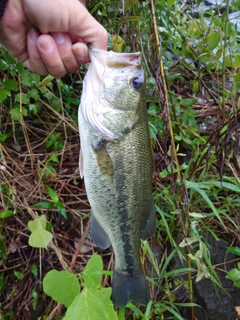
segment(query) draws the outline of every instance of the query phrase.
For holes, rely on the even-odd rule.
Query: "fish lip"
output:
[[[109,67],[114,67],[131,66],[139,68],[141,68],[141,62],[142,56],[141,52],[125,53],[119,53],[112,51],[108,51],[102,50],[91,45],[88,45],[90,59],[94,66],[97,67],[98,63],[104,64],[105,65]]]

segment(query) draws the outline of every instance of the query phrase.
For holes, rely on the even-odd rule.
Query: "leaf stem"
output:
[[[120,307],[119,310],[118,315],[118,319],[120,320],[124,320],[125,318],[125,307]]]

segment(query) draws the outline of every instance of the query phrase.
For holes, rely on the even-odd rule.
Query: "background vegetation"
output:
[[[231,287],[240,288],[240,200],[239,121],[240,57],[239,32],[237,24],[229,19],[231,10],[238,13],[240,6],[239,0],[205,13],[199,9],[200,1],[192,2],[171,0],[143,1],[93,1],[85,3],[89,10],[110,33],[109,46],[116,51],[142,51],[147,87],[147,101],[151,139],[155,162],[154,171],[154,193],[157,215],[157,231],[153,238],[142,243],[142,258],[149,283],[151,300],[146,309],[129,304],[128,309],[115,312],[110,301],[110,277],[113,264],[113,253],[109,250],[96,252],[89,236],[89,208],[83,182],[80,178],[78,169],[79,141],[77,122],[77,111],[81,94],[82,82],[88,67],[84,66],[75,74],[66,76],[60,80],[41,77],[25,69],[2,48],[0,48],[0,231],[0,319],[95,319],[96,315],[102,319],[194,319],[198,310],[205,307],[195,295],[196,284],[207,278],[207,285],[216,287],[216,293],[225,290],[218,273],[228,276]],[[229,249],[235,256],[230,268],[224,256],[217,265],[213,263],[212,240],[224,240]]]

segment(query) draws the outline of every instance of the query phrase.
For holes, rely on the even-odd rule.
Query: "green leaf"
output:
[[[6,61],[2,59],[0,59],[0,70],[7,70],[9,66],[7,62],[6,64]]]
[[[39,86],[39,87],[47,85],[48,83],[53,81],[54,79],[54,77],[50,75],[48,75],[38,84]]]
[[[68,220],[68,216],[67,215],[66,210],[62,202],[61,201],[57,201],[55,204],[60,214],[67,220]]]
[[[30,246],[37,248],[47,248],[53,237],[51,233],[41,228],[37,227],[37,228],[33,230],[29,238],[28,242]]]
[[[126,0],[124,3],[124,10],[125,12],[130,9],[137,0]]]
[[[39,92],[37,89],[31,89],[28,94],[28,96],[36,100],[39,100],[40,97]]]
[[[219,220],[224,228],[226,229],[226,227],[219,213],[214,205],[208,196],[204,189],[209,189],[209,187],[208,186],[203,184],[204,183],[198,183],[191,181],[187,181],[187,180],[185,181],[187,189],[191,189],[194,190],[199,193],[209,206],[213,212]]]
[[[168,6],[170,8],[175,4],[175,0],[167,0]]]
[[[240,248],[238,247],[227,246],[227,248],[226,246],[227,250],[234,254],[238,256],[240,256]]]
[[[227,278],[233,281],[240,281],[240,270],[236,269],[238,268],[234,268],[232,269],[227,273],[226,278]]]
[[[30,103],[30,99],[28,95],[29,94],[23,93],[21,93],[16,94],[15,98],[19,103],[22,102],[22,104],[28,104]]]
[[[35,279],[37,279],[38,275],[38,269],[37,265],[34,264],[30,266],[32,267],[30,268],[32,273],[33,274]]]
[[[116,313],[113,307],[112,301],[110,300],[111,292],[111,288],[103,288],[99,290],[93,289],[84,289],[74,300],[70,307],[69,307],[63,320],[97,320],[101,319],[108,320],[117,320],[118,318]]]
[[[7,96],[11,95],[10,94],[9,90],[4,89],[0,89],[0,102],[3,102],[7,97]]]
[[[26,116],[28,115],[28,112],[26,108],[24,107],[22,107],[22,112],[21,114],[20,107],[21,106],[17,105],[13,107],[10,111],[10,113],[12,120],[19,121],[21,117],[21,115]]]
[[[0,132],[0,143],[3,142],[8,138],[12,136],[12,133],[11,132],[5,133],[4,134]]]
[[[222,181],[224,182],[216,181],[205,181],[203,182],[202,183],[202,184],[212,186],[210,185],[214,185],[220,188],[220,189],[225,188],[235,192],[240,193],[240,187],[238,187],[238,186],[231,183],[226,182]]]
[[[237,288],[240,288],[240,281],[237,281],[232,284]]]
[[[212,50],[216,48],[220,41],[220,33],[218,32],[210,32],[207,36],[207,42],[210,50]]]
[[[47,222],[46,217],[47,216],[43,215],[38,217],[33,221],[28,222],[28,228],[29,228],[31,232],[35,230],[38,227],[44,229],[46,229]]]
[[[46,294],[50,296],[56,301],[62,304],[68,308],[72,303],[77,295],[79,294],[80,290],[80,286],[77,277],[73,274],[67,271],[63,271],[51,270],[51,271],[47,273],[43,280],[43,289]]]
[[[8,209],[5,210],[1,212],[0,213],[0,219],[4,219],[9,217],[13,215],[14,214],[12,210],[6,210]]]
[[[18,89],[18,83],[16,81],[9,79],[8,79],[4,81],[4,88],[10,90],[17,91]]]
[[[20,280],[23,279],[24,275],[23,277],[23,274],[19,271],[14,270],[14,274],[16,278]]]
[[[58,202],[59,199],[57,193],[50,187],[46,185],[46,188],[50,197],[54,203]]]
[[[99,255],[95,254],[93,254],[91,258],[89,260],[82,274],[82,275],[84,282],[86,288],[98,288],[101,286],[101,282],[103,271],[103,264],[102,259]]]
[[[182,106],[185,107],[191,107],[196,101],[197,103],[197,99],[195,98],[184,98],[186,99],[182,99],[181,102]]]
[[[1,258],[2,264],[5,264],[6,262],[6,251],[4,243],[1,238],[0,240],[0,248]],[[0,292],[1,290],[1,283],[0,285]],[[1,281],[1,277],[0,279]]]
[[[40,202],[35,204],[32,206],[35,208],[52,209],[54,208],[54,203],[50,202]]]

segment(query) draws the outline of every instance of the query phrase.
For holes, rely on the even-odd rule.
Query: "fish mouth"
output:
[[[111,68],[117,69],[129,66],[130,67],[134,67],[139,69],[142,68],[141,65],[141,60],[142,56],[141,52],[129,53],[118,53],[111,51],[107,51],[99,49],[91,45],[88,45],[90,59],[94,66],[94,68],[97,72],[99,76],[103,75],[106,68],[106,67]]]

